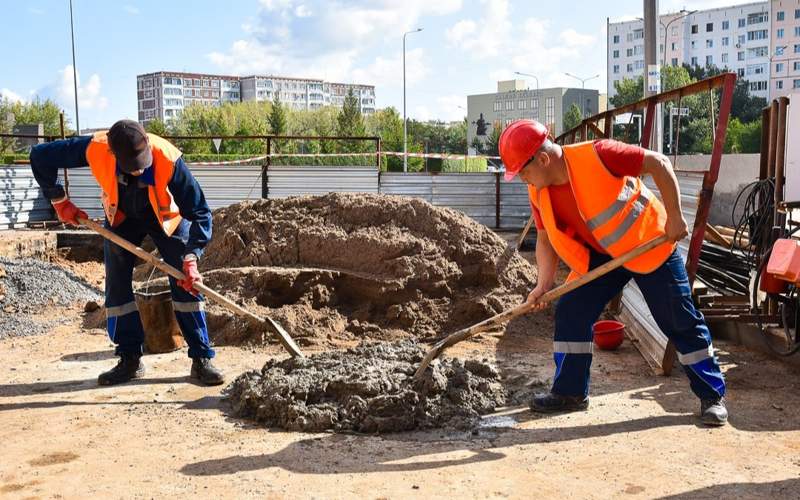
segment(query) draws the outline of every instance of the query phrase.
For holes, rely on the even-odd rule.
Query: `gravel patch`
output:
[[[99,301],[102,297],[101,292],[89,285],[72,273],[52,263],[31,259],[15,260],[0,258],[0,338],[33,335],[44,333],[57,325],[65,323],[68,319],[45,320],[37,317],[45,308],[56,307],[68,307],[92,301]]]

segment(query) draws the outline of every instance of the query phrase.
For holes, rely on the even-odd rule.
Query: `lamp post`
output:
[[[581,115],[582,113],[581,119],[583,120],[585,117],[585,100],[584,96],[585,86],[585,82],[597,78],[599,78],[599,74],[586,78],[581,78],[570,73],[565,73],[566,75],[581,81],[582,86],[581,89]]]
[[[467,163],[468,159],[469,151],[468,132],[469,124],[468,110],[460,105],[456,105],[456,107],[464,111],[465,111],[465,119],[464,119],[466,127],[465,128],[465,146],[464,167],[464,172],[468,171]]]
[[[684,18],[697,12],[697,10],[687,11],[685,9],[681,9],[679,12],[681,15],[674,18],[669,21],[665,26],[659,18],[659,24],[665,29],[664,42],[664,54],[662,64],[662,66],[666,66],[667,42],[668,33],[668,29],[671,24],[676,21]]]
[[[789,46],[785,45],[775,47],[774,53],[769,57],[769,73],[767,74],[772,74],[772,66],[773,58],[777,56],[784,56],[784,50]],[[772,94],[772,84],[770,79],[769,85],[770,83],[770,87],[768,90],[768,95]],[[787,64],[787,77],[788,75],[788,60],[785,60],[785,64]],[[776,78],[780,78],[776,70]]]
[[[518,72],[518,71],[514,73],[518,75],[530,77],[534,79],[536,83],[536,91],[537,113],[536,118],[538,121],[539,117],[538,113],[539,105],[539,81],[537,77],[535,75],[526,73]]]
[[[406,35],[413,33],[420,32],[424,28],[418,28],[414,30],[403,33],[403,113],[403,171],[407,173],[407,127],[406,104]]]
[[[77,135],[80,135],[79,115],[78,106],[78,96],[77,75],[77,71],[75,59],[75,47],[74,38],[73,17],[73,13],[72,0],[69,1],[70,13],[70,22],[71,36],[72,52],[73,72],[74,94],[76,118],[76,123]]]

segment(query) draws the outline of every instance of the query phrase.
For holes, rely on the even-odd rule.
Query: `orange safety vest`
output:
[[[666,213],[663,205],[639,178],[630,176],[618,177],[609,172],[594,149],[592,141],[562,147],[567,167],[570,185],[582,218],[600,245],[611,257],[616,258],[644,243],[665,233]],[[528,185],[530,202],[538,209],[550,242],[558,255],[572,269],[568,281],[588,272],[590,250],[583,242],[575,240],[573,230],[562,231],[557,227],[550,196],[549,188],[536,189],[533,185]],[[669,258],[675,247],[673,243],[666,243],[626,263],[624,267],[635,273],[646,274],[655,270]]]
[[[182,219],[177,205],[168,189],[168,184],[172,178],[174,170],[174,164],[182,153],[174,146],[164,139],[152,134],[147,134],[153,156],[153,163],[155,186],[148,186],[150,202],[160,224],[167,235],[171,235],[176,230]],[[93,175],[102,189],[102,202],[106,216],[112,227],[116,227],[124,221],[125,215],[118,207],[118,184],[116,166],[116,158],[109,148],[106,131],[95,132],[86,152],[86,158]]]

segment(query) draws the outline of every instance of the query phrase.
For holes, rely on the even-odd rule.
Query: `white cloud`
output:
[[[434,119],[434,116],[431,111],[427,106],[423,105],[418,105],[410,112],[408,117],[420,121],[426,121]],[[402,110],[403,109],[399,110],[402,116]]]
[[[127,4],[123,6],[123,10],[124,10],[129,14],[134,15],[138,15],[140,12],[139,8],[136,7],[132,5]]]
[[[452,46],[458,46],[470,37],[474,36],[477,30],[477,26],[475,22],[471,20],[461,20],[446,31],[446,37]]]
[[[0,100],[7,100],[11,102],[26,102],[26,100],[20,95],[7,88],[0,88]]]
[[[485,59],[497,56],[511,40],[510,35],[512,25],[509,15],[509,0],[480,0],[484,7],[483,12],[483,18],[478,20],[464,19],[459,21],[446,31],[446,37],[452,46],[456,46],[478,59]]]
[[[312,13],[310,9],[306,6],[302,4],[300,5],[299,5],[295,8],[294,12],[297,17],[308,17],[312,15]]]
[[[451,94],[445,96],[437,97],[436,101],[437,107],[436,114],[436,118],[446,121],[462,120],[467,115],[467,100],[466,96],[457,94]]]
[[[354,69],[352,75],[352,81],[381,86],[382,88],[393,87],[402,87],[402,55],[399,51],[394,57],[386,58],[379,56],[368,66]],[[424,79],[428,74],[428,69],[424,62],[425,58],[424,48],[418,48],[406,51],[406,87],[411,87]]]
[[[561,32],[559,36],[560,41],[565,45],[569,47],[581,47],[590,46],[594,44],[596,40],[594,36],[586,34],[582,34],[570,28]]]
[[[78,102],[81,110],[102,110],[106,108],[108,104],[108,99],[101,94],[101,82],[99,74],[92,74],[85,84],[81,82],[80,72],[77,73],[78,88]],[[60,104],[65,107],[73,105],[74,99],[73,69],[72,65],[67,65],[64,69],[59,72],[61,76],[55,87],[56,96]]]

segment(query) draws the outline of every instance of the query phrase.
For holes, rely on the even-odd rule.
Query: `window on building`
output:
[[[200,79],[193,79],[193,85],[196,86],[200,86],[201,84],[201,83]]]
[[[691,25],[691,34],[697,34],[698,32],[698,25]]]
[[[779,40],[780,39],[784,37],[784,29],[782,28],[780,28],[776,30],[776,36]]]
[[[729,46],[729,38],[727,37],[723,37],[721,42],[722,44],[722,46]]]
[[[795,44],[794,47],[794,53],[800,53],[800,44]]]
[[[677,46],[676,42],[672,42],[671,45],[671,50],[673,51],[677,50]]]
[[[712,66],[713,64],[713,56],[711,55],[707,55],[706,58],[706,66]]]
[[[739,78],[744,77],[745,72],[744,68],[738,68],[737,71],[737,75]]]
[[[767,82],[765,81],[753,81],[755,82],[750,82],[750,90],[753,91],[763,91],[767,90]]]
[[[781,80],[777,80],[776,82],[776,86],[775,86],[777,90],[783,89],[783,81]]]
[[[642,60],[638,60],[634,62],[634,67],[636,70],[640,70],[644,69],[644,61]]]
[[[747,36],[748,41],[754,40],[758,40],[767,39],[768,37],[768,30],[756,30],[754,31],[748,31]]]
[[[728,30],[729,28],[729,20],[728,22],[727,20],[722,22],[722,30]]]
[[[613,43],[617,44],[618,42],[619,44],[620,39],[619,35],[613,35]]]
[[[633,65],[632,63],[628,63],[626,66],[626,72],[631,73],[629,72],[633,72]]]
[[[765,46],[761,47],[752,48],[747,50],[747,55],[749,58],[766,57],[768,56],[768,47]]]
[[[800,9],[795,9],[794,14],[794,18],[796,19],[800,19]]]
[[[514,109],[514,102],[510,100],[509,100],[505,102],[505,109],[506,111],[510,111]]]
[[[638,45],[636,46],[635,46],[633,51],[633,55],[642,55],[643,53],[643,45]]]
[[[796,89],[800,88],[800,79],[794,79],[793,82],[793,88]]]
[[[152,79],[148,79],[144,81],[144,88],[152,88],[153,86],[153,81]]]
[[[614,50],[613,53],[613,58],[618,58],[619,56],[619,50]]]
[[[694,57],[691,57],[691,65],[694,66],[698,66],[698,59],[696,56],[692,56]]]
[[[494,112],[501,111],[501,102],[497,101],[495,101],[494,104]]]
[[[744,51],[741,51],[737,52],[737,60],[740,61],[744,61],[745,59],[745,53]]]
[[[642,29],[637,29],[633,31],[633,39],[636,40],[640,39],[644,39],[644,30]]]
[[[672,36],[677,36],[678,34],[678,28],[677,26],[673,26],[672,29]]]
[[[707,39],[706,42],[706,48],[713,48],[713,40],[711,39]]]
[[[794,36],[796,37],[800,37],[800,26],[796,26],[794,29]]]
[[[628,57],[632,57],[633,55],[633,48],[628,48],[626,52],[626,56]]]
[[[534,117],[538,119],[539,109],[539,102],[538,98],[531,100],[531,110]]]
[[[741,28],[745,27],[746,25],[746,19],[742,18],[743,19],[738,19],[738,27]]]
[[[626,37],[626,41],[628,42],[632,42],[633,40],[633,33],[628,33]]]
[[[690,43],[690,47],[693,49],[697,48],[696,47],[696,41],[694,40],[693,39]]]
[[[737,40],[737,44],[740,46],[744,45],[745,44],[746,36],[744,35],[739,35]]]
[[[754,65],[748,65],[746,68],[746,74],[749,75],[754,75],[764,74],[766,71],[766,64],[756,64]]]
[[[800,62],[796,61],[794,62],[793,63],[793,70],[795,71],[799,71],[800,69]]]
[[[613,68],[613,72],[614,74],[618,74],[619,72],[619,65],[614,65]]]
[[[678,59],[676,58],[672,58],[671,63],[671,64],[673,67],[677,67],[678,65]]]
[[[664,51],[664,46],[663,44],[659,44],[659,53],[663,53]]]
[[[555,124],[555,97],[547,97],[546,100],[546,109],[545,120],[546,124]]]
[[[725,53],[721,54],[721,62],[724,63],[728,63],[729,61],[729,55],[728,53]]]
[[[777,18],[776,16],[777,21],[784,21],[785,17],[785,12],[783,11],[778,11],[777,14]]]
[[[768,12],[760,12],[758,13],[749,14],[747,18],[747,24],[749,25],[762,23],[768,21]]]
[[[518,103],[518,108],[519,110],[523,110],[527,108],[526,107],[527,102],[528,101],[520,99]]]
[[[775,66],[775,71],[776,73],[780,73],[783,72],[785,66],[784,63],[776,63]]]
[[[706,26],[706,32],[713,32],[713,23],[707,23]]]

